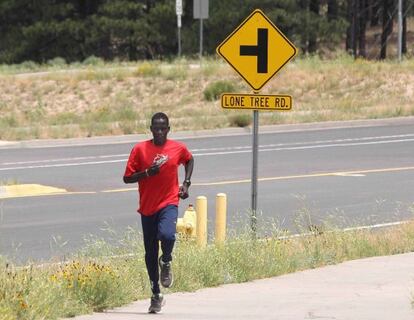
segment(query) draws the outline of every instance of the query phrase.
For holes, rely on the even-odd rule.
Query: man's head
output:
[[[153,141],[155,145],[161,145],[165,144],[170,129],[169,124],[169,120],[167,115],[161,112],[157,113],[152,116],[150,129],[153,135]]]

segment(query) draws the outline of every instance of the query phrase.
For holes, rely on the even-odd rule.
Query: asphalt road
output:
[[[258,208],[261,212],[258,223],[261,233],[271,232],[274,224],[294,232],[299,231],[298,225],[317,224],[328,220],[339,226],[370,225],[410,219],[414,210],[414,118],[392,120],[352,123],[352,122],[295,126],[279,126],[263,129],[259,139],[259,183]],[[67,189],[68,194],[4,199],[0,201],[0,253],[20,261],[48,259],[52,256],[61,256],[72,252],[83,245],[85,236],[90,234],[107,238],[113,236],[103,229],[109,227],[121,235],[128,225],[140,229],[137,213],[137,192],[135,186],[123,184],[122,177],[126,160],[135,140],[145,138],[132,136],[94,140],[77,140],[42,142],[27,142],[0,147],[0,181],[16,181],[21,184],[34,183]],[[170,136],[186,143],[195,156],[195,168],[190,198],[179,205],[181,213],[199,195],[207,195],[209,202],[210,231],[214,221],[214,201],[216,193],[223,192],[228,195],[228,219],[230,228],[243,228],[249,225],[251,160],[251,134],[241,130],[226,130],[206,133],[200,138],[190,134],[174,134]]]

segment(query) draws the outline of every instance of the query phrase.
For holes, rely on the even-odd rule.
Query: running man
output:
[[[141,142],[135,145],[130,154],[126,167],[123,179],[125,183],[139,183],[139,207],[138,211],[141,215],[145,252],[145,261],[151,285],[152,294],[149,312],[154,313],[160,312],[165,300],[160,290],[159,281],[164,288],[172,287],[173,277],[171,265],[172,261],[172,253],[175,241],[176,227],[179,198],[186,199],[189,195],[188,190],[191,184],[191,178],[194,162],[192,155],[184,144],[167,138],[170,129],[168,116],[163,113],[157,113],[152,116],[150,129],[154,139]],[[178,169],[180,165],[184,165],[185,171],[185,179],[180,187],[178,181]],[[159,243],[161,243],[162,256],[158,257]]]

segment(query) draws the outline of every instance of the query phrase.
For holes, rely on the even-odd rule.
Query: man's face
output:
[[[150,129],[153,135],[153,140],[155,145],[162,145],[166,142],[168,133],[170,129],[165,119],[155,119],[150,127]]]

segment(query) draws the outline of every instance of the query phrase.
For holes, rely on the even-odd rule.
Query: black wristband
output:
[[[185,185],[189,186],[191,185],[191,180],[187,179],[185,180],[184,180],[183,184],[187,184]]]

